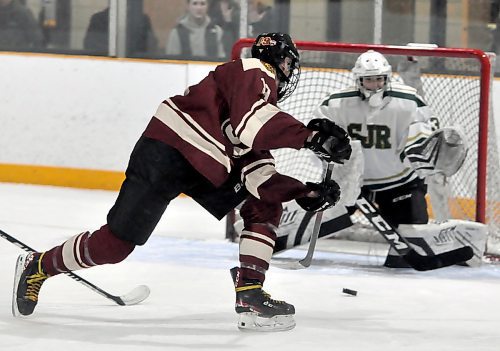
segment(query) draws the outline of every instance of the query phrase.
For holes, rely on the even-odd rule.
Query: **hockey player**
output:
[[[411,162],[411,153],[427,139],[438,126],[437,121],[424,101],[414,88],[391,80],[392,68],[384,56],[376,51],[369,50],[358,57],[352,70],[356,85],[334,93],[325,99],[315,112],[315,117],[328,118],[347,130],[350,137],[361,141],[364,159],[364,170],[361,194],[376,203],[382,216],[395,227],[401,224],[424,224],[428,222],[427,206],[425,198],[427,190],[421,164]],[[384,265],[388,267],[409,267],[391,248]]]
[[[171,97],[161,103],[132,152],[126,174],[117,199],[107,216],[107,223],[94,232],[84,232],[45,252],[20,256],[16,266],[13,310],[15,315],[31,315],[37,303],[40,289],[46,279],[61,273],[124,260],[137,246],[145,244],[171,200],[183,193],[189,195],[218,219],[246,199],[241,210],[245,226],[240,245],[240,267],[231,270],[236,290],[236,311],[240,317],[239,328],[282,330],[294,328],[294,305],[272,299],[262,288],[273,250],[283,202],[295,199],[308,211],[317,211],[335,204],[340,196],[337,184],[332,180],[316,184],[304,184],[293,178],[278,174],[269,150],[286,147],[297,149],[307,147],[328,162],[341,162],[349,158],[351,150],[347,133],[329,120],[315,120],[307,127],[279,109],[275,104],[290,95],[296,87],[300,73],[299,54],[289,35],[280,33],[264,33],[257,37],[252,47],[252,58],[239,59],[219,66],[200,82],[188,88],[184,95]]]

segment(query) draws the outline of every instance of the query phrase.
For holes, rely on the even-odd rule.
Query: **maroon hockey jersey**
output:
[[[144,132],[144,136],[158,140],[176,148],[204,176],[216,186],[223,184],[233,169],[240,171],[243,183],[252,195],[266,201],[288,201],[305,195],[307,188],[300,182],[292,178],[277,173],[274,166],[274,160],[269,150],[287,147],[300,149],[311,132],[300,122],[277,107],[277,91],[274,68],[254,58],[240,59],[220,65],[199,83],[188,88],[185,94],[172,97],[162,102]]]

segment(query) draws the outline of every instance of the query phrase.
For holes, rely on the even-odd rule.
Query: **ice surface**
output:
[[[243,333],[238,330],[233,306],[234,293],[228,270],[238,262],[238,246],[224,240],[224,223],[213,219],[188,198],[179,198],[172,203],[149,242],[137,248],[127,260],[119,264],[97,267],[76,273],[114,295],[125,294],[138,285],[145,284],[152,288],[151,296],[140,305],[120,307],[64,275],[48,280],[43,286],[38,307],[32,316],[25,318],[13,318],[10,311],[12,282],[15,259],[21,250],[5,240],[0,240],[0,350],[100,350],[105,351],[148,350],[286,350],[314,351],[319,350],[434,350],[500,350],[500,266],[488,265],[479,268],[453,267],[422,273],[409,269],[391,270],[380,267],[381,257],[320,251],[316,253],[311,268],[298,271],[287,271],[272,267],[267,276],[266,289],[275,297],[295,304],[297,327],[291,331],[276,333]],[[0,228],[31,246],[43,250],[59,244],[71,235],[97,228],[104,223],[106,215],[116,196],[114,192],[82,190],[0,183]],[[305,250],[291,250],[280,255],[281,261],[304,258]],[[343,287],[359,291],[357,297],[342,294]]]

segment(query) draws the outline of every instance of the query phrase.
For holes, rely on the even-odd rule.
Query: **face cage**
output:
[[[301,70],[300,65],[297,63],[297,67],[291,72],[290,77],[286,78],[283,72],[278,68],[280,82],[278,88],[278,102],[281,102],[285,100],[293,93],[297,86],[300,78]]]

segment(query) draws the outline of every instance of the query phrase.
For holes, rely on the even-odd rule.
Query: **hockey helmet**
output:
[[[358,57],[352,70],[356,84],[359,89],[363,91],[363,77],[374,76],[385,76],[385,86],[389,83],[391,78],[392,72],[392,68],[385,57],[377,51],[369,50]]]
[[[252,57],[258,59],[271,65],[275,70],[279,81],[278,90],[278,102],[283,101],[291,95],[295,89],[298,83],[300,75],[300,57],[297,49],[290,36],[284,33],[261,33],[256,39],[252,47],[251,52]],[[280,66],[284,61],[287,56],[291,60],[289,77],[284,73]]]

